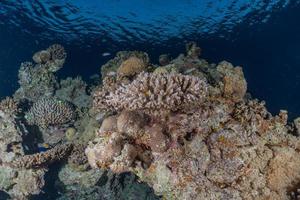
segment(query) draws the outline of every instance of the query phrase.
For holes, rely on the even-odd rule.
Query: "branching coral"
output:
[[[25,169],[34,168],[39,168],[44,167],[56,161],[58,161],[64,158],[72,151],[73,145],[73,144],[69,143],[71,144],[66,144],[58,145],[51,149],[45,152],[29,155],[25,155],[16,159],[9,163],[6,163],[10,166],[17,168],[27,168]]]
[[[85,155],[84,150],[85,152],[86,145],[82,144],[74,144],[72,150],[68,159],[68,163],[74,168],[78,168],[83,167],[81,168],[86,169],[88,165],[87,166],[88,161],[86,156]]]
[[[207,94],[207,85],[205,80],[196,77],[178,74],[161,74],[141,73],[133,82],[127,85],[123,85],[119,87],[114,91],[104,96],[102,90],[95,92],[94,99],[94,107],[96,108],[106,108],[105,107],[117,110],[141,110],[148,114],[155,115],[170,111],[174,111],[189,107],[195,104],[199,105],[204,101]]]
[[[76,115],[75,111],[73,106],[67,102],[56,98],[43,98],[34,103],[30,110],[26,113],[25,117],[28,123],[37,125],[42,128],[46,128],[51,125],[62,125],[67,123],[70,122],[75,119]]]
[[[12,199],[28,199],[31,195],[35,194],[39,194],[41,190],[45,183],[44,179],[45,169],[17,169],[5,164],[10,162],[23,156],[24,156],[23,139],[28,133],[25,126],[19,121],[15,118],[14,113],[0,111],[0,190],[6,192],[10,195]]]

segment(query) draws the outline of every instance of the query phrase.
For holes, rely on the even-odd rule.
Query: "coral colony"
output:
[[[187,52],[172,60],[168,55],[161,55],[159,59],[160,65],[151,64],[146,53],[135,51],[122,51],[101,68],[102,81],[100,85],[87,85],[80,77],[57,80],[55,74],[63,65],[66,58],[66,52],[62,46],[56,44],[34,54],[32,62],[22,62],[19,72],[19,88],[12,97],[8,97],[0,102],[0,189],[15,199],[27,199],[42,194],[47,181],[47,173],[51,173],[51,165],[55,163],[61,166],[56,176],[57,188],[62,188],[58,199],[166,199],[175,200],[230,199],[265,200],[300,199],[300,138],[300,120],[296,118],[292,124],[287,122],[287,111],[281,110],[278,115],[272,116],[265,107],[265,103],[253,98],[247,92],[247,85],[241,67],[234,67],[231,63],[224,61],[217,64],[210,64],[200,57],[201,49],[193,42],[187,45]],[[127,175],[126,184],[119,178],[125,171]]]

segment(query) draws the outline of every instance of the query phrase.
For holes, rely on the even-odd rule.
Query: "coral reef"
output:
[[[74,109],[72,105],[65,101],[55,98],[43,98],[35,102],[30,109],[26,114],[25,117],[28,123],[33,125],[33,124],[37,125],[42,128],[46,128],[51,125],[61,125],[69,123],[67,122],[71,122],[76,118],[76,114]]]
[[[299,137],[300,123],[299,117],[290,124],[286,110],[281,110],[276,116],[269,113],[265,106],[265,102],[253,99],[247,93],[247,84],[241,67],[234,67],[231,63],[223,61],[218,64],[211,64],[201,58],[201,49],[193,42],[186,45],[187,52],[171,60],[167,54],[160,56],[160,66],[150,64],[147,53],[135,51],[122,51],[102,67],[102,83],[96,86],[88,86],[80,77],[58,80],[54,73],[62,67],[67,55],[61,45],[52,45],[48,49],[37,52],[33,57],[35,64],[28,62],[22,63],[19,73],[20,87],[13,98],[8,97],[0,102],[0,198],[5,195],[13,199],[30,199],[34,198],[61,199],[166,199],[174,200],[205,199],[262,199],[299,199],[300,169],[300,141]]]
[[[6,114],[10,115],[14,115],[18,113],[20,110],[19,106],[17,101],[10,97],[7,97],[1,101],[0,102],[0,110]]]
[[[92,168],[109,169],[116,173],[129,172],[137,174],[141,180],[152,186],[157,194],[161,195],[166,199],[288,199],[294,195],[300,181],[299,161],[300,157],[300,139],[289,132],[290,128],[287,124],[287,112],[283,110],[276,116],[272,116],[267,110],[264,103],[254,99],[246,98],[247,85],[241,68],[224,61],[216,65],[210,65],[199,58],[201,49],[191,43],[187,48],[188,52],[186,56],[181,55],[168,65],[160,68],[167,70],[156,73],[141,73],[128,83],[118,83],[118,79],[111,87],[99,87],[94,94],[94,109],[99,111],[106,108],[117,112],[103,120],[102,124],[94,140],[90,142],[85,151]],[[183,75],[175,71],[190,75]],[[167,68],[173,68],[172,72]]]

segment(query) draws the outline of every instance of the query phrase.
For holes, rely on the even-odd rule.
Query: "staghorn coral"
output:
[[[202,51],[200,47],[194,42],[190,42],[186,44],[186,46],[187,56],[193,58],[193,59],[197,59],[201,54]]]
[[[73,148],[73,144],[71,143],[68,143],[64,144],[60,144],[49,150],[45,152],[33,154],[31,155],[25,155],[14,160],[9,163],[5,163],[8,165],[15,168],[24,168],[28,169],[33,168],[39,168],[44,167],[56,161],[58,161],[64,158],[71,152]]]
[[[63,125],[68,123],[75,119],[76,115],[76,114],[72,105],[65,101],[55,98],[42,98],[33,104],[29,111],[26,113],[25,117],[28,123],[32,125],[34,124],[37,125],[42,128],[46,128],[50,126],[51,125]]]
[[[94,109],[104,108],[108,108],[116,110],[141,110],[148,114],[155,115],[162,114],[160,113],[183,109],[194,104],[201,104],[205,99],[207,91],[207,86],[205,80],[190,76],[178,74],[162,74],[140,73],[133,82],[127,85],[122,85],[115,90],[107,95],[103,94],[103,90],[96,91],[94,97]]]

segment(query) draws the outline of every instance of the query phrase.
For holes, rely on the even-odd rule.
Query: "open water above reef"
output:
[[[152,62],[156,62],[159,55],[163,53],[169,53],[174,57],[183,52],[185,41],[196,40],[203,49],[203,57],[212,62],[218,62],[225,59],[237,65],[243,66],[249,89],[253,96],[266,101],[268,107],[273,113],[277,113],[280,109],[288,109],[291,117],[300,116],[300,69],[300,1],[294,0],[271,0],[267,1],[255,0],[172,0],[168,1],[106,0],[97,1],[89,0],[61,0],[57,1],[49,0],[40,1],[34,0],[1,0],[0,8],[0,97],[11,95],[17,87],[17,73],[20,62],[31,59],[32,54],[38,50],[44,49],[53,43],[60,43],[65,46],[68,53],[68,58],[65,66],[60,72],[60,76],[72,76],[81,75],[87,79],[91,74],[99,73],[100,66],[114,56],[117,51],[124,50],[142,50],[148,52],[152,58]],[[103,57],[102,53],[110,52],[110,56]]]

